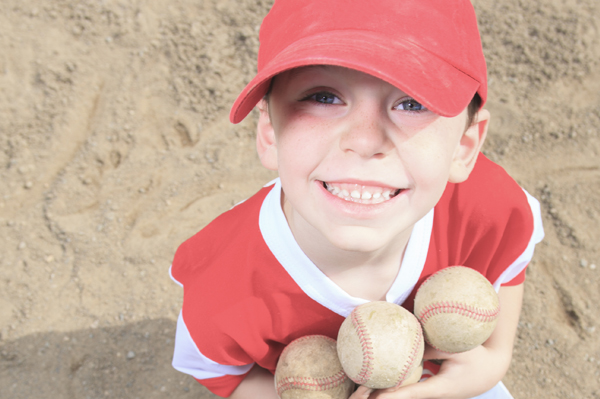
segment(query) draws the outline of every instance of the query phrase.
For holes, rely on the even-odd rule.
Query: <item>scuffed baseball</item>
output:
[[[453,353],[463,352],[472,349],[485,342],[494,331],[500,310],[498,296],[490,282],[476,270],[462,266],[453,266],[439,271],[425,280],[418,290],[415,298],[414,313],[422,324],[426,341],[432,346],[442,351]]]
[[[379,301],[361,305],[355,308],[342,324],[338,336],[338,355],[343,368],[349,378],[358,384],[377,389],[397,387],[409,382],[417,382],[420,378],[420,372],[415,372],[421,365],[424,349],[424,341],[421,327],[415,316],[401,306],[391,303]]]
[[[423,361],[421,361],[413,371],[399,386],[400,387],[416,383],[420,381],[422,377],[423,371]]]
[[[292,341],[283,351],[276,366],[275,379],[276,391],[280,399],[346,399],[352,394],[355,384],[345,375],[337,355],[335,339],[320,335],[310,335]]]

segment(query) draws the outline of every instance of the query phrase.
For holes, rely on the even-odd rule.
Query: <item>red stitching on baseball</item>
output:
[[[362,385],[370,379],[372,372],[373,350],[372,344],[363,321],[358,313],[355,309],[351,314],[351,319],[353,324],[356,329],[362,350],[363,358],[361,369],[356,379],[352,378],[357,384]]]
[[[287,377],[278,381],[277,388],[278,395],[281,397],[283,392],[292,389],[299,389],[311,391],[324,391],[335,388],[343,384],[348,377],[346,375],[342,370],[334,375],[327,377],[316,378],[306,377]]]
[[[473,319],[477,321],[486,322],[493,321],[498,317],[500,310],[499,306],[494,309],[481,309],[474,306],[464,304],[452,301],[442,301],[431,304],[423,309],[419,314],[418,317],[421,323],[425,323],[432,317],[439,314],[449,313],[453,313],[465,316]]]
[[[405,364],[398,381],[395,387],[399,386],[405,381],[407,377],[410,377],[409,372],[413,368],[415,361],[417,357],[418,350],[420,346],[420,342],[423,342],[423,332],[420,324],[417,323],[418,333],[414,340],[408,360]],[[414,368],[412,371],[414,372]]]

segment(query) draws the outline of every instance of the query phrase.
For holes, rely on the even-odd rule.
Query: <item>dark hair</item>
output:
[[[475,93],[475,94],[472,99],[468,106],[467,111],[467,123],[466,127],[467,129],[471,126],[472,126],[475,121],[476,117],[478,113],[482,103],[482,99],[478,93]]]

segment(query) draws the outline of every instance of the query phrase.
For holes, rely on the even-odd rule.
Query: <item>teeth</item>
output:
[[[344,183],[336,185],[328,184],[330,183],[323,182],[324,187],[333,195],[337,196],[342,199],[349,201],[367,204],[376,204],[384,202],[391,199],[401,192],[401,189],[394,190],[386,189],[380,187],[368,186],[370,187],[354,184],[348,184]]]

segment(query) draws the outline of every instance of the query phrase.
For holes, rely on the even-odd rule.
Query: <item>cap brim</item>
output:
[[[458,115],[465,109],[481,84],[469,75],[430,52],[414,44],[409,40],[391,40],[366,31],[336,31],[308,37],[298,41],[283,50],[258,72],[237,98],[230,112],[230,122],[239,123],[245,118],[267,92],[272,77],[286,70],[309,65],[334,65],[354,69],[382,79],[413,97],[432,111],[442,116],[450,117]]]

